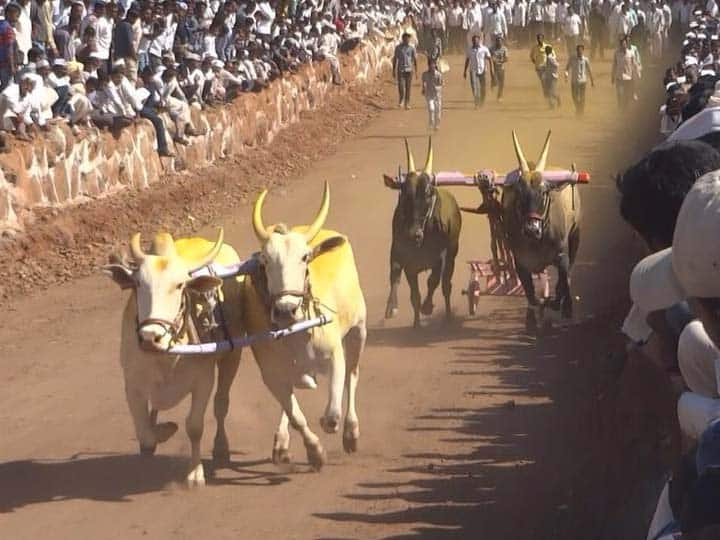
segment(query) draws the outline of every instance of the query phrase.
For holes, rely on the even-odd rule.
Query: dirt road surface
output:
[[[383,187],[381,172],[393,173],[404,159],[402,136],[408,137],[418,162],[423,160],[427,141],[426,112],[416,87],[411,112],[388,108],[363,133],[340,145],[334,156],[314,164],[304,176],[268,196],[266,221],[302,222],[314,216],[324,179],[331,181],[332,199],[328,226],[346,233],[353,243],[370,314],[369,342],[363,358],[358,398],[362,434],[358,455],[344,455],[340,437],[321,434],[330,462],[321,473],[309,473],[299,436],[293,435],[294,469],[279,469],[268,461],[279,408],[262,384],[250,351],[246,353],[232,391],[229,424],[232,466],[213,471],[209,457],[215,425],[209,408],[203,447],[210,480],[207,488],[190,492],[177,486],[185,472],[188,442],[182,429],[149,460],[139,458],[125,402],[120,368],[117,361],[120,314],[126,296],[103,276],[81,279],[14,302],[0,316],[0,537],[7,539],[257,538],[286,539],[475,538],[479,539],[592,538],[597,531],[576,528],[595,527],[601,515],[573,489],[581,475],[588,493],[596,489],[586,470],[601,470],[580,449],[586,447],[588,398],[582,376],[604,357],[617,340],[617,325],[625,300],[625,280],[637,243],[619,221],[612,175],[648,144],[642,130],[655,128],[656,116],[639,124],[616,110],[607,63],[595,63],[597,88],[588,90],[588,111],[582,122],[573,113],[568,84],[561,84],[562,110],[548,111],[525,51],[514,51],[508,70],[505,100],[500,104],[490,95],[484,110],[473,110],[469,88],[461,77],[461,59],[453,56],[444,95],[445,111],[441,130],[435,137],[435,169],[473,171],[487,166],[503,172],[516,166],[509,131],[516,128],[528,158],[536,157],[548,128],[554,130],[549,161],[554,166],[576,165],[593,173],[592,184],[580,188],[584,207],[582,244],[572,286],[579,298],[575,325],[550,331],[538,341],[522,335],[524,300],[517,298],[483,298],[478,316],[469,319],[462,291],[468,277],[465,260],[489,255],[485,218],[465,215],[453,293],[456,321],[448,325],[439,312],[419,331],[412,330],[407,286],[403,282],[399,318],[385,323],[382,318],[386,298],[391,217],[397,195]],[[243,254],[256,249],[247,206],[239,206],[221,220],[228,241]],[[300,391],[299,399],[315,431],[326,398],[325,379],[317,391]],[[474,189],[453,189],[463,206],[478,203]],[[188,402],[160,416],[182,425]]]

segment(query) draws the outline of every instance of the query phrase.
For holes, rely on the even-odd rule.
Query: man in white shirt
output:
[[[449,46],[453,51],[461,50],[462,46],[462,28],[464,12],[458,1],[454,1],[452,6],[448,13]]]
[[[31,126],[33,122],[31,115],[32,106],[31,95],[35,84],[33,78],[27,73],[22,76],[19,84],[12,81],[0,94],[0,117],[2,120],[2,129],[15,134],[21,140],[29,140],[26,130],[26,126]]]
[[[484,20],[484,36],[486,46],[491,46],[494,42],[496,37],[501,36],[504,41],[507,37],[507,22],[503,11],[499,9],[497,3],[493,3],[490,7]]]
[[[551,0],[546,0],[546,1],[542,8],[542,17],[545,33],[548,37],[550,41],[554,41],[558,38],[557,27],[557,5]]]
[[[340,64],[337,55],[338,48],[340,43],[340,38],[331,27],[323,27],[323,31],[319,41],[319,51],[329,64],[332,72],[333,84],[339,85],[342,84],[342,79],[340,71]]]
[[[257,4],[257,10],[255,14],[256,20],[256,24],[257,36],[264,41],[269,42],[272,35],[272,27],[276,17],[276,13],[269,1],[265,0]]]
[[[567,57],[570,58],[575,54],[577,45],[580,43],[581,37],[582,20],[579,15],[575,13],[572,7],[567,7],[567,16],[562,24],[562,28],[566,43]]]
[[[474,99],[474,104],[476,109],[480,107],[484,104],[486,92],[486,73],[489,69],[491,79],[494,75],[490,52],[488,48],[481,44],[479,35],[472,36],[472,46],[468,49],[464,67],[464,78],[467,79],[468,71],[470,71],[470,84]]]
[[[640,67],[638,63],[638,57],[635,52],[630,48],[627,37],[623,37],[619,42],[619,45],[614,55],[611,73],[611,84],[615,84],[618,104],[621,110],[625,110],[628,106],[634,95],[634,81],[640,77]]]
[[[651,58],[658,59],[662,57],[664,51],[665,27],[665,17],[662,8],[657,4],[655,0],[651,0],[650,5],[649,14],[647,19],[649,54]]]
[[[482,9],[475,0],[471,0],[470,7],[467,11],[466,15],[467,41],[467,46],[471,46],[473,35],[481,35],[482,31],[483,19]]]
[[[110,57],[110,51],[112,40],[114,25],[113,21],[108,15],[105,3],[101,0],[95,2],[94,14],[97,19],[95,23],[96,37],[96,50],[102,60],[108,61]]]
[[[32,46],[32,25],[30,16],[31,4],[30,0],[17,0],[16,4],[19,6],[19,16],[14,26],[15,36],[18,50],[22,57],[20,61],[23,64],[28,62],[27,55]]]
[[[525,0],[516,0],[513,10],[513,14],[510,33],[512,39],[514,39],[519,47],[524,47],[527,43],[527,32],[526,28],[527,24],[527,4]]]
[[[544,34],[543,13],[543,8],[541,0],[532,0],[528,7],[527,19],[528,41],[532,42],[537,34]]]

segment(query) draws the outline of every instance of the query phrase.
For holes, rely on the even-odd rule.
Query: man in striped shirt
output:
[[[566,66],[565,75],[566,80],[569,78],[571,85],[572,98],[575,105],[577,115],[583,115],[585,106],[585,96],[586,86],[588,79],[594,88],[594,81],[589,60],[584,54],[584,45],[577,45],[576,50],[576,55],[569,58]]]

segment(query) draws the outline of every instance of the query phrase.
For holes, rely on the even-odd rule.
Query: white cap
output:
[[[697,36],[698,39],[703,40],[707,39],[707,35],[704,33],[699,33]]]
[[[185,57],[188,60],[197,61],[201,61],[200,55],[190,52],[186,54]]]
[[[630,280],[630,295],[634,302],[645,312],[651,312],[668,307],[686,298],[720,298],[720,242],[715,241],[720,233],[720,171],[712,171],[698,179],[685,198],[677,218],[672,247],[649,256],[638,263],[632,273]]]
[[[43,59],[41,60],[39,60],[36,65],[36,68],[40,69],[41,68],[46,68],[50,67],[50,63],[47,60]],[[32,64],[28,64],[29,67]]]
[[[715,76],[716,74],[714,70],[712,69],[702,69],[700,72],[700,76]]]
[[[698,65],[698,60],[695,56],[688,55],[687,57],[686,55],[684,62],[684,66],[687,67],[695,65]]]
[[[689,23],[689,28],[697,28],[699,26],[697,22],[695,21],[693,21]]]
[[[66,66],[67,64],[66,60],[62,58],[56,58],[53,62],[53,66]]]
[[[224,64],[221,60],[217,59],[215,60],[213,60],[211,64],[213,68],[217,68],[220,69],[224,68]]]

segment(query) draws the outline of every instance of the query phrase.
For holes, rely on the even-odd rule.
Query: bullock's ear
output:
[[[133,270],[121,264],[110,264],[102,267],[102,271],[120,286],[121,289],[133,288],[137,285],[133,277]]]
[[[186,284],[186,288],[199,293],[204,293],[212,291],[220,287],[224,283],[221,279],[214,276],[199,276],[189,280]]]
[[[311,256],[311,260],[325,253],[340,247],[347,242],[345,238],[341,236],[336,236],[327,239],[323,241],[318,245],[313,248]]]
[[[385,186],[391,189],[398,189],[398,186],[396,182],[395,178],[391,177],[387,175],[383,174],[383,178]]]

